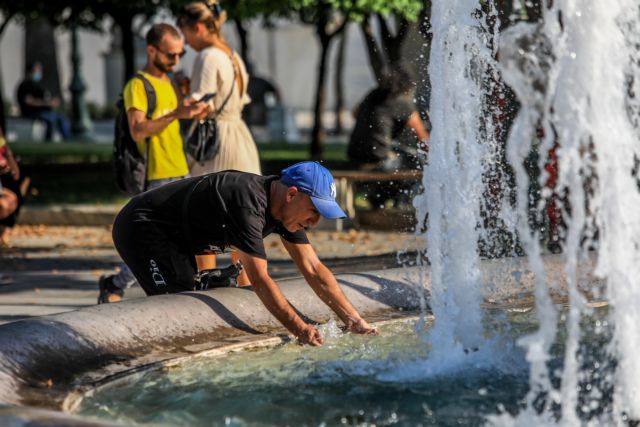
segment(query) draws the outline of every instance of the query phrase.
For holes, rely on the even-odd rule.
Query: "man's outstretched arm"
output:
[[[238,250],[239,256],[255,292],[265,306],[291,333],[295,335],[301,344],[309,344],[313,346],[319,346],[323,344],[322,337],[315,327],[306,323],[298,315],[283,294],[278,286],[268,273],[266,260],[255,257]]]
[[[360,315],[347,298],[343,292],[333,274],[319,259],[313,247],[309,244],[295,244],[281,239],[286,249],[305,278],[314,291],[337,315],[343,322],[349,331],[357,333],[368,334],[374,334],[378,331],[369,325]]]

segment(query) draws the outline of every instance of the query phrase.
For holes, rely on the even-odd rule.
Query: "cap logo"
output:
[[[330,185],[330,189],[331,197],[335,199],[337,193],[335,184],[333,181]]]

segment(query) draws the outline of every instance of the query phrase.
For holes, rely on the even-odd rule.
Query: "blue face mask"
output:
[[[32,80],[38,82],[42,80],[42,73],[39,71],[37,71],[32,74]]]

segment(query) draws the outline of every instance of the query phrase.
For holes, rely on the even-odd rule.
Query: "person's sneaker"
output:
[[[124,293],[124,291],[113,284],[113,276],[108,276],[102,275],[99,280],[99,294],[97,304],[111,303],[118,302],[122,300]]]

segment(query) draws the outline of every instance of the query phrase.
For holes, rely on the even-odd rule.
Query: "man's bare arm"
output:
[[[284,296],[274,280],[269,276],[267,268],[267,261],[247,254],[238,250],[239,256],[255,292],[265,306],[291,333],[295,335],[302,344],[309,344],[315,346],[320,346],[323,342],[322,338],[316,328],[306,323],[300,318],[291,305]]]
[[[146,112],[141,111],[131,107],[127,112],[127,117],[132,138],[136,141],[141,141],[154,135],[159,133],[175,120],[180,119],[189,119],[197,117],[206,110],[207,106],[205,103],[199,103],[193,100],[185,100],[177,109],[159,118],[150,120],[146,116]]]
[[[414,111],[410,116],[407,122],[406,127],[414,131],[416,135],[420,142],[420,148],[428,153],[428,142],[430,138],[430,135],[423,122],[422,119],[417,111]]]
[[[372,327],[363,319],[344,294],[333,274],[319,259],[313,247],[309,244],[295,244],[281,239],[285,247],[311,287],[320,298],[324,302],[330,307],[343,322],[349,331],[360,333],[377,333],[376,329]]]

